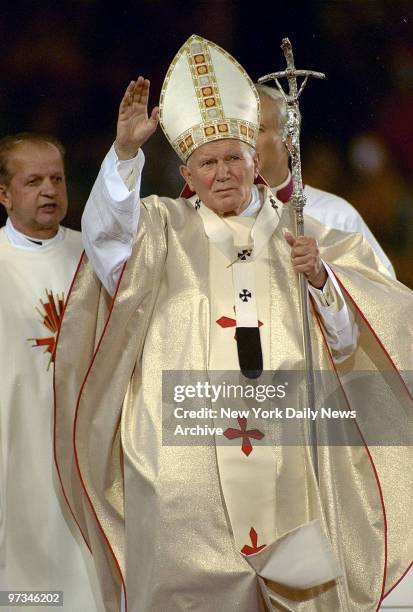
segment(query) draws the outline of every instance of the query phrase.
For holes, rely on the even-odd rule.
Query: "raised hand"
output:
[[[309,282],[315,287],[319,289],[323,287],[327,279],[327,274],[320,257],[317,243],[315,239],[311,237],[303,236],[296,237],[285,230],[284,236],[286,240],[291,247],[291,256],[294,269],[298,273],[300,272],[304,274]]]
[[[138,150],[150,137],[156,129],[158,122],[159,107],[154,107],[149,118],[148,116],[148,104],[150,81],[140,76],[136,81],[131,81],[126,90],[119,107],[117,127],[117,133],[115,143],[115,150],[120,160],[130,159],[135,156]]]

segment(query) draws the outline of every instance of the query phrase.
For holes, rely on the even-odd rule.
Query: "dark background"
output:
[[[174,55],[190,34],[197,33],[217,43],[235,56],[254,80],[266,73],[286,67],[280,46],[282,38],[288,36],[293,43],[296,66],[326,72],[326,81],[311,80],[301,99],[304,179],[314,186],[333,191],[349,200],[361,213],[394,263],[399,279],[413,288],[413,2],[409,0],[331,0],[307,2],[275,1],[270,9],[262,2],[153,0],[109,3],[96,0],[29,2],[7,2],[0,19],[1,54],[0,59],[0,134],[29,130],[52,133],[65,144],[70,207],[65,225],[78,229],[81,212],[103,157],[114,137],[118,103],[128,82],[140,74],[151,79],[151,107],[157,103],[164,75]],[[147,158],[142,194],[178,195],[181,185],[177,170],[178,162],[160,130],[144,148]],[[0,225],[6,217],[1,210]]]

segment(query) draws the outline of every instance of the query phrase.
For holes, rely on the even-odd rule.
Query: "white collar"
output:
[[[268,188],[264,191],[265,197],[262,207],[260,195],[258,188],[254,185],[252,191],[251,200],[248,206],[239,216],[249,217],[255,214],[257,210],[259,211],[251,231],[251,242],[253,247],[250,261],[256,258],[260,253],[268,241],[278,225],[283,206],[282,202],[276,199]],[[197,210],[201,217],[204,225],[205,232],[208,237],[230,262],[233,260],[234,250],[233,234],[231,230],[221,217],[209,208],[204,205],[195,194],[189,200],[192,206]]]
[[[259,192],[257,187],[253,184],[251,191],[251,198],[247,208],[242,211],[239,216],[248,217],[255,215],[261,208],[261,204]]]
[[[65,233],[64,228],[60,226],[56,235],[49,239],[42,239],[42,240],[29,237],[15,229],[9,217],[5,226],[5,233],[10,243],[14,246],[23,250],[34,251],[44,250],[60,242],[64,239]]]

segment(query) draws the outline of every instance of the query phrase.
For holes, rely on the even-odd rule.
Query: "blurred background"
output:
[[[236,57],[254,80],[266,73],[286,68],[280,47],[281,39],[287,35],[293,43],[296,67],[325,71],[328,79],[310,81],[301,99],[301,110],[303,115],[302,148],[304,180],[310,184],[345,197],[359,210],[393,262],[399,279],[413,289],[413,2],[409,0],[348,0],[276,1],[270,8],[258,0],[249,3],[236,0],[181,1],[175,0],[141,0],[109,3],[97,0],[13,1],[3,7],[0,23],[2,50],[0,57],[0,135],[26,130],[50,133],[61,139],[65,146],[70,208],[65,224],[78,230],[82,210],[102,160],[114,137],[118,104],[129,81],[141,74],[151,79],[151,107],[157,104],[164,75],[174,55],[190,34],[197,33],[221,45]],[[177,170],[179,162],[159,129],[144,149],[147,158],[142,194],[178,195],[182,185]],[[0,206],[0,226],[5,222],[4,210]]]

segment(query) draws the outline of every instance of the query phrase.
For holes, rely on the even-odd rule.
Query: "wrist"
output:
[[[328,276],[324,266],[322,266],[318,273],[312,278],[308,280],[312,286],[316,288],[317,289],[322,289],[324,286],[327,280]]]
[[[139,150],[140,146],[136,145],[132,147],[126,147],[120,145],[115,140],[114,147],[117,156],[119,160],[124,161],[132,159],[136,156]]]

